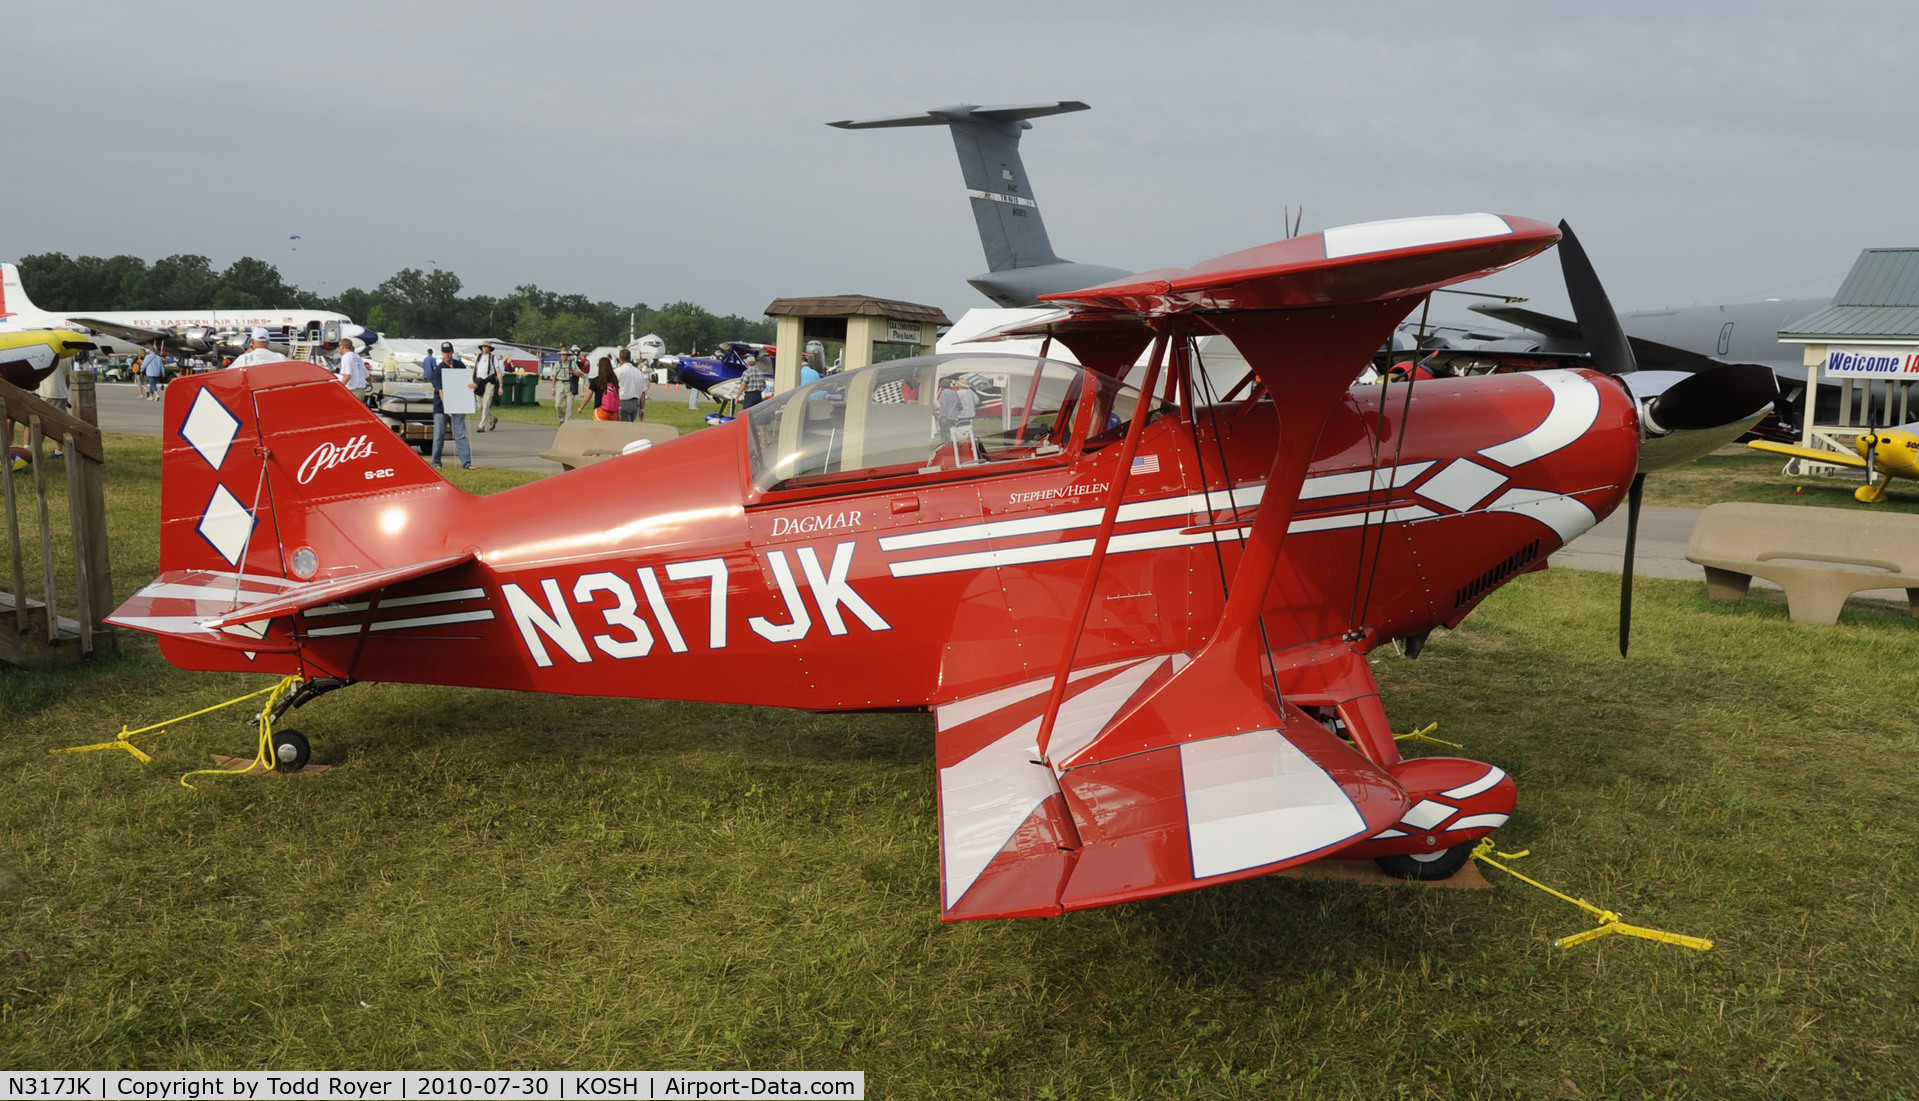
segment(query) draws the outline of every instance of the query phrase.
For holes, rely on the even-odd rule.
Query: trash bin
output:
[[[532,406],[537,404],[537,394],[538,376],[530,372],[520,372],[516,378],[517,404]]]

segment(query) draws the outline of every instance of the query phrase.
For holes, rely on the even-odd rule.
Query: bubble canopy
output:
[[[1081,448],[1119,440],[1139,398],[1136,389],[1071,363],[1025,356],[966,353],[898,359],[825,377],[754,406],[746,416],[754,484],[761,492],[945,473],[962,473],[1009,463],[1059,458]]]

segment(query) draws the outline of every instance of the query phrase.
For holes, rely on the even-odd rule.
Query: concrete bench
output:
[[[639,440],[646,440],[656,443],[675,438],[680,434],[677,429],[664,423],[601,421],[589,419],[575,419],[560,425],[551,449],[541,454],[541,458],[558,463],[567,471],[622,454],[627,446]]]
[[[1861,591],[1904,588],[1914,615],[1919,618],[1919,515],[1780,505],[1717,503],[1703,510],[1692,532],[1686,559],[1704,567],[1709,595],[1719,600],[1744,601],[1753,576],[1770,581],[1786,591],[1791,621],[1834,624],[1847,598]]]

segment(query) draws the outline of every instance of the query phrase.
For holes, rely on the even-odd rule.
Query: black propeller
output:
[[[1570,303],[1597,370],[1614,377],[1635,372],[1638,366],[1631,345],[1587,256],[1569,224],[1562,220],[1558,227],[1563,235],[1557,247]],[[1631,485],[1628,502],[1627,535],[1622,571],[1619,647],[1623,658],[1629,647],[1636,534],[1645,476],[1638,472]]]
[[[1778,396],[1777,380],[1770,368],[1754,364],[1723,364],[1696,373],[1673,384],[1647,404],[1647,417],[1660,432],[1716,428],[1755,415]]]
[[[1867,499],[1872,499],[1873,489],[1877,481],[1876,456],[1880,440],[1878,412],[1872,403],[1872,395],[1869,384],[1867,395],[1868,417],[1867,417],[1869,433],[1867,437],[1868,443],[1866,458],[1867,479],[1866,484]]]

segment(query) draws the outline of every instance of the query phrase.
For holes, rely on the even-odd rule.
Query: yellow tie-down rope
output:
[[[193,787],[187,780],[189,776],[208,774],[238,774],[248,772],[257,767],[268,771],[274,767],[271,739],[273,714],[280,701],[302,683],[299,676],[288,675],[266,688],[181,716],[137,729],[123,728],[112,741],[50,751],[56,754],[118,749],[126,751],[143,764],[151,763],[152,758],[130,740],[134,737],[157,731],[155,738],[164,735],[167,728],[181,722],[263,696],[269,697],[258,717],[259,735],[255,759],[244,769],[205,769],[192,771],[181,776],[182,786]]]
[[[1462,744],[1429,736],[1439,727],[1439,722],[1435,721],[1426,726],[1404,734],[1393,735],[1395,741],[1419,741],[1457,749],[1463,748]]]
[[[1495,852],[1492,838],[1488,837],[1481,840],[1470,854],[1472,858],[1503,871],[1525,883],[1579,907],[1598,918],[1601,924],[1597,927],[1553,940],[1554,947],[1568,948],[1611,934],[1636,937],[1708,952],[1714,943],[1707,939],[1626,924],[1614,912],[1597,907],[1582,899],[1574,898],[1539,882],[1499,862],[1495,857],[1511,860],[1529,856],[1529,849],[1515,853]]]

